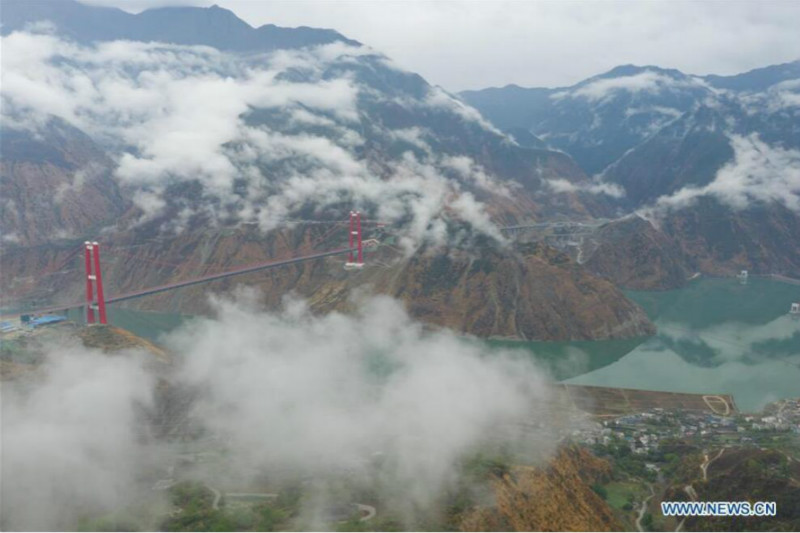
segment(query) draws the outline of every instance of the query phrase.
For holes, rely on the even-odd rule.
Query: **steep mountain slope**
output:
[[[592,272],[599,276],[612,281],[618,286],[636,290],[668,289],[682,286],[688,278],[695,270],[690,270],[691,261],[685,255],[676,241],[657,229],[648,221],[636,216],[632,216],[613,221],[601,227],[592,238],[594,245],[583,250],[584,265]]]
[[[704,76],[703,79],[714,87],[742,92],[757,92],[766,90],[780,83],[800,78],[800,60],[793,62],[759,68],[740,74],[727,76],[711,75]]]
[[[540,467],[512,466],[510,471],[496,477],[494,484],[496,507],[477,509],[465,515],[460,526],[462,531],[616,531],[623,529],[606,502],[590,488],[593,484],[607,480],[611,473],[611,465],[605,461],[594,457],[584,449],[576,447],[564,447],[547,465]]]
[[[459,96],[503,130],[521,129],[572,155],[587,173],[596,174],[683,114],[704,106],[716,109],[718,104],[737,100],[749,108],[738,111],[736,119],[753,122],[748,129],[770,129],[780,118],[775,115],[788,111],[782,104],[796,102],[794,94],[800,74],[800,60],[790,63],[765,67],[734,76],[692,76],[676,70],[650,66],[624,65],[566,88],[523,88],[513,85],[504,87],[462,92]],[[790,109],[784,120],[791,119],[792,125],[785,124],[780,140],[794,143],[790,134],[797,131],[797,123]],[[699,121],[707,120],[707,116],[700,116]],[[727,117],[729,110],[719,112]],[[763,111],[767,111],[768,119],[763,116]]]
[[[603,172],[603,179],[621,186],[627,191],[623,202],[628,209],[643,209],[662,231],[680,245],[689,270],[729,275],[743,269],[759,274],[777,273],[797,277],[800,273],[800,183],[798,179],[800,167],[800,106],[776,106],[774,96],[767,93],[743,98],[720,96],[713,105],[699,105],[627,153]],[[784,98],[793,92],[782,91]]]
[[[422,320],[487,337],[502,337],[518,339],[583,339],[622,338],[650,335],[656,332],[637,306],[629,305],[612,285],[593,278],[563,254],[541,246],[525,246],[512,255],[485,251],[477,258],[456,254],[413,257],[396,276],[391,289],[393,295],[405,301],[410,312]]]
[[[800,218],[797,213],[778,203],[735,210],[713,198],[700,198],[692,206],[670,211],[656,218],[646,220],[638,216],[625,217],[606,223],[580,244],[580,251],[583,264],[589,271],[622,287],[637,290],[660,290],[680,287],[697,272],[720,276],[734,276],[745,270],[754,275],[767,275],[776,274],[797,278],[800,274],[800,250],[797,245],[800,228]]]
[[[684,487],[691,483],[699,501],[771,501],[776,503],[777,515],[761,517],[687,517],[684,524],[685,531],[751,531],[756,530],[791,531],[800,527],[800,510],[795,503],[800,499],[800,484],[797,477],[800,473],[800,465],[781,449],[731,447],[727,449],[707,467],[707,480],[698,479],[700,470],[687,458],[681,472],[692,473],[672,479],[673,486],[668,489],[664,497],[665,501],[684,501],[688,500]]]
[[[745,209],[733,210],[727,205],[713,198],[702,198],[693,206],[671,212],[660,222],[664,232],[678,242],[685,255],[691,258],[690,264],[694,270],[719,275],[735,275],[744,268],[757,275],[778,274],[796,278],[800,277],[800,214],[779,203],[752,206]]]
[[[754,139],[750,144],[754,147],[760,140],[766,148],[789,150],[800,148],[800,106],[780,106],[773,110],[768,93],[743,99],[732,96],[722,96],[706,104],[699,104],[626,153],[604,171],[603,179],[621,185],[626,191],[625,202],[631,207],[651,205],[663,197],[669,197],[685,187],[701,188],[713,182],[726,164],[734,163],[738,153],[750,148],[746,143],[737,143],[737,139]],[[786,152],[790,161],[797,157],[793,152]],[[784,97],[795,94],[791,91],[783,91]],[[775,175],[775,181],[782,180],[781,175]],[[769,164],[769,158],[762,163]],[[737,183],[729,183],[734,188]],[[743,169],[750,172],[756,169]]]
[[[523,128],[550,144],[572,155],[587,173],[596,174],[673,119],[692,108],[693,104],[711,93],[701,80],[674,70],[626,65],[586,80],[571,87],[556,89],[523,89],[515,86],[460,93],[463,98],[503,129]]]
[[[688,186],[702,187],[712,182],[720,168],[733,157],[734,153],[725,131],[725,114],[710,107],[701,107],[695,111],[688,112],[633,148],[610,166],[603,174],[604,179],[622,186],[626,193],[622,201],[629,209],[651,204],[663,196],[671,195]]]
[[[59,238],[68,239],[94,232],[114,220],[127,209],[130,202],[124,198],[117,183],[111,176],[114,165],[104,150],[85,134],[61,120],[53,119],[37,133],[4,127],[0,140],[1,159],[0,164],[0,189],[2,196],[0,203],[0,224],[4,246],[37,245]]]
[[[103,144],[119,164],[115,177],[131,188],[129,195],[147,220],[158,218],[172,229],[201,224],[255,221],[267,229],[288,212],[319,203],[357,202],[380,217],[402,218],[405,206],[389,205],[386,196],[411,195],[397,189],[419,190],[413,179],[424,181],[440,202],[454,189],[469,193],[502,220],[516,221],[557,214],[586,217],[608,209],[600,200],[576,187],[556,195],[545,185],[554,179],[570,185],[588,180],[573,160],[563,153],[518,145],[488,124],[477,112],[415,74],[400,70],[386,57],[348,40],[321,44],[301,29],[285,29],[298,46],[288,51],[261,47],[253,53],[238,53],[248,39],[228,29],[224,20],[249,29],[229,11],[191,8],[182,23],[208,38],[221,35],[241,48],[215,43],[220,49],[163,43],[208,44],[201,40],[179,39],[166,35],[129,35],[103,24],[107,34],[82,45],[57,35],[14,31],[4,37],[4,70],[10,73],[4,85],[4,112],[23,128],[34,130],[54,114]],[[31,11],[8,10],[4,31],[16,29],[15,13],[27,23],[61,17],[71,20],[122,16],[120,12],[70,3],[41,2]],[[173,9],[149,10],[135,17],[147,28],[172,28]],[[104,42],[113,37],[148,40],[143,42]],[[21,60],[32,49],[42,49],[30,62]],[[53,92],[44,100],[30,86]],[[313,193],[305,184],[311,180],[319,185]],[[378,182],[393,181],[388,187]]]

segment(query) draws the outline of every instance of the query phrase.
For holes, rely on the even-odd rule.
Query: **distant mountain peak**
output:
[[[583,83],[598,79],[635,76],[642,73],[651,72],[675,78],[685,78],[690,76],[676,69],[672,69],[664,68],[653,65],[644,65],[644,66],[629,64],[615,67],[604,73],[592,77],[581,83]]]
[[[263,52],[278,49],[290,49],[340,42],[354,46],[361,46],[358,42],[347,38],[333,30],[304,27],[296,28],[286,28],[268,24],[255,29],[231,11],[215,4],[209,7],[185,6],[172,6],[149,9],[137,14],[128,13],[119,9],[87,5],[73,0],[39,0],[35,2],[16,0],[3,0],[1,34],[6,35],[14,31],[24,30],[33,23],[44,20],[52,22],[60,33],[82,43],[100,42],[121,39],[144,41],[155,41],[185,45],[207,45],[224,51],[245,52]]]
[[[703,79],[715,87],[722,89],[738,91],[759,91],[764,90],[773,85],[792,79],[800,79],[800,59],[786,63],[773,65],[755,69],[739,74],[727,76],[713,75],[704,76]]]

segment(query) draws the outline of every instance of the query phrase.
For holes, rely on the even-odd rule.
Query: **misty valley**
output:
[[[33,337],[3,342],[3,361],[48,368],[4,384],[4,449],[13,453],[20,446],[40,452],[3,469],[26,487],[44,464],[67,476],[47,486],[56,493],[45,514],[31,494],[19,493],[12,516],[28,511],[27,520],[83,530],[390,530],[483,527],[573,527],[548,512],[531,516],[499,498],[530,498],[542,491],[582,490],[588,502],[609,490],[620,492],[607,514],[579,517],[585,528],[604,522],[616,528],[638,511],[636,496],[652,482],[645,464],[664,469],[659,490],[670,491],[679,467],[663,454],[688,436],[691,423],[725,426],[721,413],[749,420],[795,390],[800,323],[787,314],[787,284],[764,280],[698,279],[682,290],[632,293],[659,326],[659,334],[649,339],[560,342],[488,341],[421,329],[391,300],[370,302],[363,316],[314,317],[303,302],[294,302],[279,316],[260,309],[253,294],[219,304],[214,318],[137,311],[112,305],[108,313],[115,326],[84,327],[81,312]],[[675,392],[732,395],[729,408],[680,398],[687,412],[670,425],[644,418],[628,427],[667,429],[660,447],[623,459],[614,456],[625,442],[606,418],[614,411],[630,419],[638,409],[670,421]],[[650,390],[636,409],[589,389],[561,390],[560,384],[601,386],[600,391]],[[67,465],[60,465],[63,450],[35,445],[43,434],[76,452]],[[771,448],[794,450],[792,439],[777,443],[761,429]],[[118,388],[117,403],[108,403],[108,387]],[[800,403],[784,411],[800,415]]]
[[[734,395],[740,410],[757,411],[769,403],[793,395],[800,380],[797,363],[800,352],[800,324],[788,313],[793,299],[791,284],[755,278],[744,284],[737,280],[715,279],[697,279],[685,288],[668,291],[629,291],[630,298],[642,305],[660,332],[652,338],[588,341],[537,341],[475,340],[479,344],[486,344],[489,351],[517,351],[529,358],[554,381],[578,384],[693,393],[715,392]],[[120,307],[110,309],[113,323],[157,344],[163,336],[191,320],[192,316],[142,311]],[[70,318],[78,322],[84,321],[78,310],[69,313]],[[722,370],[728,365],[733,365],[731,370]]]

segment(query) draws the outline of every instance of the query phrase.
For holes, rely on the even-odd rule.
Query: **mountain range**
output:
[[[338,42],[350,45],[360,44],[332,30],[303,27],[297,28],[284,28],[269,24],[254,29],[230,11],[214,5],[207,9],[188,7],[168,7],[147,10],[135,15],[117,8],[84,5],[72,0],[59,1],[41,0],[8,0],[3,2],[3,34],[21,30],[31,25],[46,21],[54,26],[60,34],[74,41],[87,44],[100,41],[126,40],[147,42],[152,41],[186,45],[203,45],[226,51],[239,52],[261,52],[280,49],[290,49]]]
[[[81,298],[82,284],[71,250],[86,239],[100,238],[113,255],[106,256],[106,280],[118,292],[183,279],[274,257],[346,242],[346,235],[295,222],[329,221],[356,207],[387,226],[366,234],[380,242],[362,273],[345,273],[334,259],[240,279],[267,292],[264,298],[277,307],[288,291],[307,297],[319,311],[346,310],[364,286],[403,300],[411,314],[427,323],[481,336],[526,339],[634,338],[654,331],[643,311],[616,287],[665,288],[682,285],[693,272],[730,273],[740,268],[795,276],[800,270],[796,195],[798,62],[731,77],[696,77],[654,67],[621,67],[567,89],[502,88],[454,95],[399,67],[383,54],[330,30],[265,26],[254,29],[223,8],[156,8],[136,15],[71,1],[2,2],[3,66],[2,201],[0,205],[4,304],[59,303]],[[516,241],[498,228],[550,223],[590,225],[599,229],[583,240]],[[206,309],[206,290],[228,292],[234,283],[223,281],[141,301],[141,307],[196,312]],[[736,183],[732,191],[715,185],[721,178]],[[746,167],[745,187],[736,179],[741,166]]]
[[[627,228],[645,228],[659,237],[632,244],[642,239],[643,231],[603,230],[586,247],[601,250],[602,257],[582,256],[591,264],[608,263],[608,249],[628,249],[626,265],[638,253],[641,263],[653,266],[647,257],[667,254],[683,271],[730,275],[744,268],[759,274],[775,273],[793,276],[800,274],[800,220],[800,60],[731,76],[695,76],[653,66],[622,66],[569,87],[553,89],[509,87],[464,92],[460,95],[497,126],[527,144],[561,150],[571,155],[596,184],[616,193],[614,201],[616,215],[637,215],[647,219],[648,224],[633,224],[626,218],[610,223]],[[661,279],[624,268],[613,274],[604,266],[597,270],[624,285],[637,288],[670,287],[679,282],[674,269],[665,270]]]

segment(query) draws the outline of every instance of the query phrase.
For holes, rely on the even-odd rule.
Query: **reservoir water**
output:
[[[731,393],[741,411],[757,410],[773,400],[788,397],[800,397],[800,320],[790,317],[788,313],[792,302],[800,301],[800,286],[768,280],[752,278],[744,285],[733,279],[699,279],[683,289],[663,292],[629,292],[628,296],[642,306],[657,326],[659,332],[611,364],[568,379],[568,383],[696,393]]]
[[[678,290],[653,292],[633,291],[625,293],[642,306],[658,327],[658,334],[648,339],[576,342],[540,342],[486,341],[493,347],[525,350],[556,379],[569,383],[695,393],[732,394],[741,411],[753,411],[774,400],[787,397],[800,397],[800,320],[791,318],[788,313],[791,303],[800,301],[800,286],[775,281],[751,278],[745,286],[734,279],[707,279],[701,278]],[[184,315],[144,312],[111,306],[109,312],[112,323],[154,341],[192,317]]]

